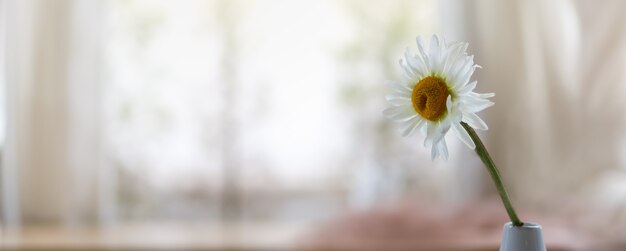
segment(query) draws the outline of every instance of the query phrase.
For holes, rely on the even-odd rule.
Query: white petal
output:
[[[412,91],[413,90],[403,85],[398,82],[390,80],[389,80],[385,82],[393,92],[399,94],[411,93]]]
[[[476,113],[494,105],[494,103],[489,100],[476,97],[472,95],[467,95],[465,96],[461,96],[459,99],[462,104],[463,108],[463,111]]]
[[[427,147],[432,145],[433,141],[434,140],[432,140],[435,135],[436,127],[436,123],[430,121],[426,123],[426,136],[424,140],[424,146]]]
[[[471,149],[475,149],[475,144],[468,133],[462,126],[460,123],[453,123],[453,127],[457,134],[457,135],[461,141]]]
[[[443,159],[447,161],[449,156],[449,154],[447,146],[445,139],[441,140],[438,144],[437,143],[438,149]]]
[[[419,127],[420,133],[423,135],[427,135],[427,131],[428,125],[431,123],[429,122],[425,120],[424,119],[424,123],[422,123]]]
[[[461,95],[466,94],[470,92],[475,89],[476,85],[477,85],[477,81],[472,81],[472,82],[466,85],[461,87],[458,91],[458,94]]]
[[[386,80],[385,83],[387,85],[391,88],[394,89],[410,90],[409,88],[397,81],[391,80]]]
[[[465,59],[467,56],[463,57],[462,57],[455,61],[451,67],[447,72],[447,76],[452,79],[456,79],[457,77],[455,76],[459,75],[463,68],[466,64],[466,59]]]
[[[420,117],[414,117],[412,118],[406,122],[402,128],[402,136],[408,136],[412,133],[412,129],[416,126],[419,121],[418,118]]]
[[[383,112],[384,115],[389,116],[404,113],[408,112],[412,110],[412,106],[404,105],[406,106],[394,106],[386,108]]]
[[[443,70],[443,74],[447,76],[449,75],[450,71],[453,67],[461,58],[464,54],[467,44],[465,43],[456,43],[451,46],[448,54],[446,58],[445,63]]]
[[[424,141],[424,146],[428,147],[438,143],[438,142],[442,140],[449,130],[451,126],[451,125],[448,120],[444,120],[440,122],[428,122],[426,137]]]
[[[474,72],[475,68],[473,65],[473,61],[471,58],[468,63],[464,66],[463,71],[461,71],[459,75],[455,76],[456,78],[454,81],[455,85],[456,83],[455,89],[461,89],[459,88],[467,83],[468,83],[470,78]],[[474,56],[470,56],[470,58],[472,57]]]
[[[434,160],[439,157],[441,156],[444,160],[448,160],[448,156],[449,156],[447,145],[445,140],[443,140],[431,146],[431,159]]]
[[[406,121],[416,116],[417,116],[412,107],[413,106],[395,106],[387,108],[383,112],[383,114],[390,119],[396,121]]]
[[[469,56],[466,56],[464,60],[462,60],[463,64],[459,71],[454,73],[451,77],[451,81],[454,85],[455,89],[461,89],[459,88],[469,82],[469,80],[475,69],[476,68],[473,61],[473,55]]]
[[[476,113],[484,110],[494,105],[496,103],[489,101],[487,101],[482,104],[478,105],[474,105],[465,107],[464,111],[467,112]]]
[[[495,93],[476,93],[478,97],[483,98],[490,98],[495,96]]]
[[[432,34],[431,39],[429,46],[429,57],[431,57],[431,59],[437,57],[440,53],[440,43],[439,38],[437,35],[433,35]]]
[[[464,112],[462,121],[465,122],[472,127],[476,129],[482,130],[486,130],[489,128],[488,127],[484,121],[479,117],[475,114],[470,112]]]
[[[442,140],[449,130],[451,126],[450,123],[445,123],[443,122],[439,124],[437,131],[436,135],[433,139],[434,142],[438,142]]]
[[[428,72],[424,63],[419,60],[419,59],[412,55],[411,54],[408,48],[405,51],[405,57],[407,62],[410,67],[415,73],[418,78],[421,78],[425,76]]]
[[[413,92],[408,91],[392,91],[390,95],[391,95],[404,98],[409,98],[410,100],[412,93]]]
[[[411,99],[410,95],[400,94],[396,93],[392,93],[387,95],[386,94],[386,99],[395,99],[400,98],[409,99],[409,100]]]
[[[429,58],[424,54],[423,53],[423,45],[421,52],[419,49],[419,45],[418,48],[418,53],[413,55],[419,65],[419,67],[420,71],[426,75],[427,75],[430,73],[430,69],[429,67],[427,58]]]
[[[404,71],[403,70],[402,79],[403,80],[402,82],[404,87],[409,88],[409,86],[413,86],[417,81],[417,77],[415,76],[411,76]]]
[[[408,79],[414,79],[417,77],[416,74],[410,66],[402,59],[401,60],[400,58],[399,63],[401,67],[404,71],[403,72]]]
[[[387,83],[387,84],[391,90],[391,91],[390,95],[402,97],[406,97],[410,98],[413,93],[413,89],[412,87],[410,88],[401,84],[397,82],[393,82],[393,84]]]
[[[436,144],[433,144],[431,147],[431,160],[435,160],[439,155],[439,150]]]
[[[424,121],[421,117],[417,116],[408,121],[411,122],[404,128],[402,132],[402,136],[409,136],[413,134],[416,130],[418,128],[424,123]]]
[[[401,97],[393,95],[387,95],[386,98],[387,102],[393,106],[401,106],[412,105],[411,100],[410,98],[406,97]]]
[[[401,114],[397,114],[395,115],[387,117],[391,120],[398,122],[405,122],[417,116],[418,115]]]
[[[389,95],[395,96],[399,97],[410,98],[412,94],[412,91],[402,88],[395,88],[397,89],[392,89],[390,94]]]
[[[462,100],[471,102],[476,103],[482,103],[486,101],[491,101],[485,98],[481,98],[479,94],[471,92],[466,94],[458,97],[460,98],[458,99],[462,99]]]
[[[440,42],[438,36],[434,35],[431,37],[431,41],[429,45],[429,58],[430,62],[431,70],[437,72],[442,72],[443,69],[442,64],[442,54],[440,46]]]
[[[427,71],[431,71],[432,69],[430,64],[429,63],[429,59],[428,55],[425,50],[424,41],[422,37],[420,36],[419,35],[416,39],[416,41],[421,59],[423,60],[426,67]]]

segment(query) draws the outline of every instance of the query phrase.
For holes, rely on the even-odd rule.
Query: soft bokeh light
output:
[[[429,149],[423,147],[424,136],[401,137],[397,125],[384,119],[386,80],[402,78],[398,61],[406,48],[416,51],[415,37],[438,33],[451,41],[467,41],[477,64],[484,66],[474,74],[478,92],[495,92],[495,106],[480,113],[490,128],[480,133],[502,174],[522,218],[543,224],[550,250],[623,250],[623,241],[618,235],[626,227],[624,174],[626,147],[624,92],[626,57],[624,2],[591,3],[578,1],[526,2],[440,0],[403,1],[261,0],[124,0],[92,1],[0,0],[0,146],[2,161],[0,172],[2,247],[29,250],[136,249],[207,250],[381,250],[387,248],[418,250],[496,250],[506,216],[485,170],[473,151],[449,134],[450,161],[431,161]]]

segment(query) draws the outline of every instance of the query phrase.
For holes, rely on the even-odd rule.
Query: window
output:
[[[378,97],[386,78],[397,75],[395,64],[397,55],[413,40],[415,33],[431,33],[435,25],[431,0],[415,3],[392,1],[374,5],[359,1],[292,1],[270,0],[249,2],[220,0],[210,1],[136,1],[114,1],[110,18],[111,33],[106,43],[107,67],[111,70],[105,89],[107,163],[116,169],[120,218],[131,220],[172,219],[213,221],[222,218],[270,221],[310,221],[327,217],[343,207],[358,206],[377,196],[389,196],[403,189],[374,185],[380,177],[399,177],[392,174],[406,171],[384,168],[391,160],[392,151],[380,151],[385,148],[411,149],[406,146],[394,146],[382,136],[392,130],[380,115],[384,103]]]

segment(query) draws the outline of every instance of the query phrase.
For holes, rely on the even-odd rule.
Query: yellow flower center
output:
[[[423,117],[431,121],[437,121],[444,117],[447,112],[446,101],[450,93],[444,80],[438,77],[430,76],[419,81],[414,88],[412,94],[412,103],[415,111]]]

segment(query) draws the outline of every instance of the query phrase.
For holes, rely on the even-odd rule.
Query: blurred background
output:
[[[626,2],[616,0],[598,1],[558,0],[554,1],[440,0],[403,1],[259,0],[92,0],[0,0],[0,244],[7,250],[393,250],[497,250],[503,224],[508,221],[489,177],[475,154],[450,134],[450,161],[430,161],[430,152],[422,146],[423,136],[400,137],[399,127],[382,117],[387,79],[400,79],[399,59],[407,47],[416,52],[415,36],[443,35],[448,41],[469,41],[469,51],[482,68],[474,76],[480,92],[496,92],[495,105],[480,114],[491,128],[481,134],[501,172],[522,220],[541,223],[550,250],[625,250],[626,243],[620,234],[626,229],[626,15]]]

